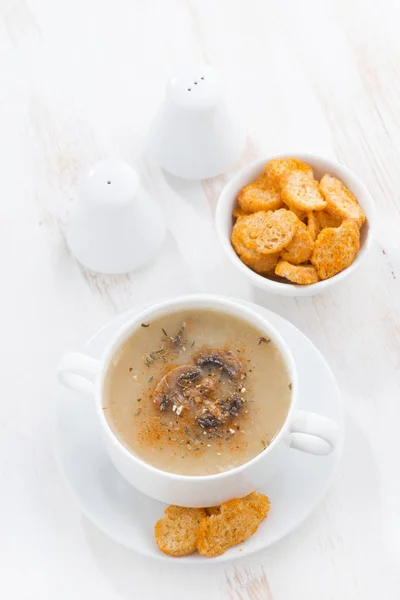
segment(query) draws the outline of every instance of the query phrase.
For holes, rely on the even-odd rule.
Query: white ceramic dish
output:
[[[225,186],[218,201],[215,218],[216,229],[223,247],[233,264],[256,286],[268,292],[288,296],[311,296],[325,291],[349,276],[360,264],[367,253],[371,243],[375,218],[375,206],[372,198],[367,189],[354,172],[338,162],[310,154],[300,154],[296,153],[265,157],[247,166],[242,170]],[[233,223],[232,214],[239,191],[246,185],[257,178],[263,171],[265,164],[273,158],[281,158],[292,156],[309,164],[313,168],[315,177],[319,180],[324,174],[328,173],[342,180],[345,184],[356,197],[366,215],[367,220],[361,231],[361,249],[352,265],[332,278],[309,285],[300,285],[282,282],[259,275],[246,266],[240,259],[231,245],[231,235]]]
[[[290,347],[268,321],[250,308],[232,299],[211,295],[198,294],[185,296],[162,302],[137,313],[122,327],[117,331],[105,349],[100,361],[82,353],[68,353],[61,359],[57,374],[64,385],[77,392],[89,393],[92,397],[88,400],[96,405],[96,419],[103,433],[103,443],[114,465],[127,480],[140,491],[159,501],[191,507],[200,507],[217,505],[234,497],[243,497],[263,485],[282,467],[291,448],[318,455],[328,454],[333,451],[338,441],[339,428],[335,422],[318,414],[298,409],[298,372]],[[180,475],[160,470],[147,463],[126,448],[113,432],[104,414],[104,391],[107,372],[113,359],[127,339],[145,322],[150,322],[155,318],[189,308],[193,309],[220,310],[255,326],[258,332],[272,339],[280,351],[286,364],[292,386],[291,404],[282,428],[266,449],[251,460],[236,468],[212,475],[194,476]]]
[[[127,163],[117,159],[104,159],[92,167],[88,173],[80,182],[76,190],[76,198],[70,211],[67,229],[67,239],[71,251],[84,267],[95,272],[110,274],[120,274],[141,268],[155,257],[163,244],[166,234],[166,226],[162,212],[152,196],[142,187],[137,174]]]
[[[142,494],[125,480],[114,467],[102,443],[102,432],[95,417],[96,409],[94,402],[83,394],[72,392],[59,384],[57,391],[55,413],[55,438],[56,454],[67,485],[85,515],[114,540],[145,556],[172,561],[177,564],[190,563],[203,563],[208,560],[196,554],[180,559],[174,559],[162,554],[155,544],[153,531],[155,522],[162,516],[165,505]],[[341,454],[343,438],[343,417],[339,393],[333,376],[326,362],[316,348],[299,330],[279,316],[261,307],[243,302],[268,320],[290,346],[298,367],[299,407],[306,410],[315,411],[337,422],[340,428],[340,439],[335,451],[326,456],[314,456],[294,450],[290,450],[283,468],[265,486],[258,490],[269,495],[272,507],[267,520],[262,523],[257,533],[240,546],[231,549],[223,555],[212,560],[210,564],[244,557],[268,547],[296,528],[311,512],[322,498],[331,483]],[[120,316],[96,334],[83,348],[84,352],[96,359],[100,358],[116,331],[138,313],[133,310]]]
[[[230,110],[228,99],[224,97],[222,82],[218,74],[212,67],[205,65],[187,65],[178,68],[169,80],[164,101],[153,121],[150,132],[150,147],[159,164],[167,171],[178,177],[197,180],[217,176],[231,168],[239,158],[245,148],[246,132],[239,120]]]

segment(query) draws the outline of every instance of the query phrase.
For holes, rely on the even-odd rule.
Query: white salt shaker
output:
[[[125,162],[113,159],[106,159],[96,164],[78,186],[75,203],[71,211],[67,228],[67,240],[72,252],[82,265],[93,271],[108,274],[116,274],[125,273],[139,268],[152,259],[158,251],[165,237],[166,228],[163,216],[156,202],[141,186],[136,172]]]
[[[246,138],[245,131],[238,120],[232,115],[224,97],[222,83],[218,74],[210,66],[183,66],[168,82],[165,100],[153,122],[150,134],[150,149],[162,168],[176,176],[188,179],[201,179],[216,176],[233,166],[244,150]]]

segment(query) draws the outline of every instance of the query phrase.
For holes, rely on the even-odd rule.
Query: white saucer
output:
[[[55,437],[58,459],[68,486],[86,516],[113,539],[145,556],[167,560],[177,560],[160,553],[154,539],[153,529],[156,521],[162,516],[165,505],[142,494],[125,481],[112,465],[101,443],[100,432],[97,425],[94,403],[90,398],[74,393],[59,385],[56,401],[56,422]],[[252,553],[267,548],[298,526],[311,512],[322,498],[330,484],[340,457],[342,446],[340,442],[336,451],[328,456],[312,456],[293,449],[286,465],[263,489],[257,490],[268,495],[272,504],[268,518],[261,525],[257,533],[240,546],[231,549],[220,557],[214,558],[212,562],[221,562],[247,556]],[[334,419],[343,430],[343,418],[340,397],[334,378],[327,364],[317,349],[299,330],[279,316],[259,306],[243,302],[251,306],[272,323],[289,343],[299,370],[300,408],[313,411]],[[84,352],[99,359],[108,340],[121,325],[137,311],[129,311],[117,318],[91,338],[84,347]],[[179,559],[179,563],[187,562],[194,563],[208,560],[195,554]]]

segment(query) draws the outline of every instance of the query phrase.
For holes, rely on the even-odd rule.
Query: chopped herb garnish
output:
[[[196,342],[194,341],[196,340],[194,340],[191,345],[192,349],[193,348]]]
[[[151,356],[151,355],[146,354],[145,357],[145,363],[147,367],[149,367],[154,364],[154,360]]]
[[[289,383],[289,386],[288,386],[291,391],[292,389],[292,383]]]
[[[138,397],[137,402],[141,402],[141,398],[139,398]]]
[[[142,410],[140,407],[136,412],[135,415],[135,417],[139,416],[141,414]]]
[[[266,343],[266,344],[270,343],[271,340],[268,338],[262,337],[262,336],[258,338],[258,345],[260,345],[262,343]]]
[[[265,441],[263,440],[261,440],[261,442],[263,446],[264,450],[267,446],[267,445]]]
[[[134,369],[132,367],[129,367],[129,372],[130,372]]]
[[[146,426],[147,431],[150,433],[151,430],[149,426]]]
[[[184,348],[184,332],[186,325],[185,321],[180,328],[176,336],[169,336],[163,327],[162,329],[163,333],[166,338],[163,343],[167,343],[169,350],[175,353],[179,353],[180,350]]]
[[[148,383],[151,383],[153,381],[154,377],[155,376],[151,376],[148,381]]]
[[[224,439],[226,440],[224,441],[229,441],[235,434],[236,433],[232,433]]]
[[[164,359],[166,354],[168,354],[168,349],[166,348],[161,348],[161,349],[150,352],[149,354],[145,354],[144,360],[147,367],[149,367],[153,365],[159,358],[163,358]]]
[[[167,423],[163,422],[160,422],[160,425],[167,427],[168,427]]]
[[[141,327],[146,328],[150,326],[150,324],[142,323],[141,322]]]

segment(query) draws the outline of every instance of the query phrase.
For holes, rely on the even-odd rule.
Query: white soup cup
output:
[[[108,344],[100,361],[81,353],[68,353],[62,359],[58,368],[58,377],[64,385],[75,391],[87,393],[93,397],[83,401],[95,401],[98,424],[102,432],[103,443],[115,467],[134,487],[153,498],[166,503],[190,507],[201,507],[217,505],[234,497],[242,497],[259,488],[280,468],[291,449],[317,455],[326,455],[334,450],[339,440],[339,428],[335,422],[325,417],[298,409],[298,384],[297,369],[288,346],[273,326],[265,319],[249,308],[237,303],[233,300],[211,295],[192,295],[163,302],[144,310],[119,329]],[[172,312],[183,311],[189,309],[207,309],[219,311],[240,319],[254,326],[264,336],[271,338],[282,354],[292,383],[292,395],[290,407],[284,425],[268,447],[253,459],[238,467],[218,474],[199,476],[178,475],[155,468],[127,449],[113,432],[104,414],[105,379],[112,360],[129,337],[145,322],[167,315]]]

